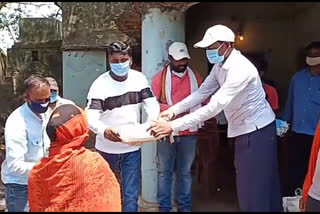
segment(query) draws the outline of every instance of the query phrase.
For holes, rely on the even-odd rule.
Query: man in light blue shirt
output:
[[[8,118],[5,125],[5,136],[6,156],[2,165],[1,178],[5,187],[5,194],[7,206],[9,212],[25,212],[29,210],[28,201],[28,194],[27,187],[29,174],[34,165],[45,155],[50,142],[47,142],[48,137],[44,137],[43,132],[47,118],[45,113],[46,113],[49,105],[50,95],[50,88],[49,83],[43,76],[31,76],[24,81],[26,103],[25,103],[14,111]]]
[[[298,188],[302,188],[303,182],[307,171],[310,153],[314,135],[320,116],[320,42],[313,42],[306,47],[307,55],[306,62],[309,66],[294,75],[291,81],[287,102],[282,117],[282,119],[291,124],[292,130],[292,134],[289,138],[288,145],[288,159],[289,163],[288,168],[289,169],[288,176],[288,185],[286,193],[288,195],[294,195],[295,189]]]

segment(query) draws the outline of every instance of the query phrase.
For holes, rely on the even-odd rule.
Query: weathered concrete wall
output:
[[[86,107],[86,101],[88,92],[90,87],[93,82],[98,76],[106,71],[106,51],[90,51],[86,52],[82,51],[63,51],[63,79],[64,97],[72,100],[78,105],[82,107]]]
[[[159,72],[167,61],[168,59],[167,45],[169,41],[176,41],[185,42],[185,31],[184,33],[185,24],[184,19],[185,19],[183,11],[175,10],[162,11],[157,8],[155,9],[151,9],[143,16],[142,31],[142,72],[145,74],[150,84],[155,74]],[[142,199],[145,201],[155,203],[157,202],[157,178],[158,173],[157,168],[157,148],[155,143],[150,143],[142,146]],[[147,118],[145,111],[142,118]],[[145,206],[141,202],[140,206]]]
[[[62,2],[61,4],[63,12],[63,49],[68,50],[76,50],[99,49],[106,48],[111,42],[119,40],[129,43],[133,48],[133,58],[134,68],[140,70],[141,66],[141,26],[142,16],[149,8],[159,8],[162,12],[175,8],[183,10],[190,5],[195,4],[192,2],[92,2],[88,3],[84,2]]]
[[[23,94],[23,81],[32,74],[39,74],[45,76],[51,76],[57,79],[59,85],[62,86],[62,56],[60,48],[63,41],[55,39],[61,39],[61,28],[59,22],[46,19],[28,19],[30,18],[20,20],[20,37],[22,41],[13,45],[7,52],[8,59],[7,72],[9,76],[14,76],[16,81],[16,91],[13,90],[14,87],[12,79],[8,78],[4,84],[0,84],[0,123],[4,124],[5,121],[11,112],[24,102],[22,94]],[[14,92],[18,92],[15,95]]]
[[[1,132],[1,126],[3,126],[4,128],[5,122],[10,113],[16,109],[22,102],[23,104],[23,100],[22,96],[13,96],[12,86],[9,81],[9,83],[5,84],[0,84],[0,100],[1,98],[0,105],[0,134]]]
[[[151,8],[158,8],[164,11],[174,8],[178,8],[182,10],[190,5],[195,4],[192,2],[89,2],[62,2],[63,18],[63,47],[75,49],[75,48],[88,47],[92,48],[97,47],[104,47],[109,45],[111,41],[119,40],[127,42],[132,45],[137,45],[141,43],[141,15]]]
[[[106,69],[106,47],[112,42],[121,40],[128,43],[133,48],[133,62],[132,69],[141,70],[141,17],[139,12],[132,9],[134,3],[130,2],[92,2],[88,3],[84,2],[62,2],[63,18],[63,43],[62,48],[67,51],[64,57],[64,79],[68,97],[73,99],[80,105],[84,106],[86,100],[87,90],[90,86],[93,80]],[[87,55],[89,52],[86,53],[85,64],[72,57],[68,57],[68,50],[73,51],[90,51],[91,56]],[[78,88],[77,91],[68,86],[75,80],[82,82],[83,89]],[[75,63],[75,69],[67,69],[72,63]],[[80,79],[89,74],[89,78]],[[82,94],[78,94],[79,90],[84,90]],[[84,65],[89,70],[82,70]],[[100,71],[95,72],[96,68]]]
[[[41,42],[45,42],[57,40],[61,40],[62,28],[62,24],[60,21],[51,19],[43,18],[24,18],[19,21],[19,41],[24,43]]]
[[[132,45],[140,42],[140,31],[141,25],[140,14],[131,10],[133,3],[131,2],[92,2],[88,3],[84,2],[62,2],[63,16],[63,48],[88,47],[106,47],[113,41],[119,40],[127,42]]]
[[[8,66],[9,72],[18,72],[19,74],[17,81],[17,92],[22,94],[23,81],[32,74],[37,74],[45,76],[51,76],[55,78],[60,86],[62,82],[62,54],[60,50],[61,41],[51,41],[53,42],[34,44],[27,44],[29,45],[19,43],[15,45],[10,49],[8,49]],[[37,61],[34,55],[39,56]]]

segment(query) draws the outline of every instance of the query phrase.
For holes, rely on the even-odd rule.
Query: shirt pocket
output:
[[[44,144],[42,138],[42,136],[38,135],[40,136],[28,136],[28,148],[27,157],[28,159],[38,161],[36,160],[40,159],[38,158],[43,156],[44,148]]]
[[[310,100],[314,103],[318,105],[320,105],[320,90],[319,89],[311,93]]]

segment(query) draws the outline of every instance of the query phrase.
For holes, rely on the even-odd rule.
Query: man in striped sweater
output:
[[[127,212],[137,212],[139,207],[137,206],[140,183],[141,157],[140,147],[136,145],[130,145],[121,143],[121,137],[117,131],[117,127],[131,123],[135,124],[140,122],[142,105],[148,114],[147,121],[153,120],[158,117],[160,109],[159,105],[151,90],[146,78],[142,73],[130,68],[132,62],[130,46],[122,42],[115,42],[110,44],[108,51],[108,59],[111,69],[97,78],[91,86],[87,98],[88,102],[87,109],[89,128],[96,134],[96,148],[109,164],[111,168],[115,173],[120,172],[120,180],[123,200],[122,207],[122,211]]]

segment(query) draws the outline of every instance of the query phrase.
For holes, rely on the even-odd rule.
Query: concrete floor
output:
[[[213,195],[209,196],[204,196],[201,192],[201,188],[196,188],[201,186],[199,185],[194,185],[195,186],[193,193],[193,211],[196,212],[239,212],[238,204],[235,189],[222,185],[219,187],[219,191],[216,191]]]
[[[217,184],[213,187],[214,191],[210,194],[204,194],[205,188],[210,188],[199,183],[195,178],[193,184],[193,211],[206,212],[239,212],[236,189],[235,172],[233,164],[233,151],[231,146],[220,146],[218,158],[217,163],[216,176],[216,180]]]

